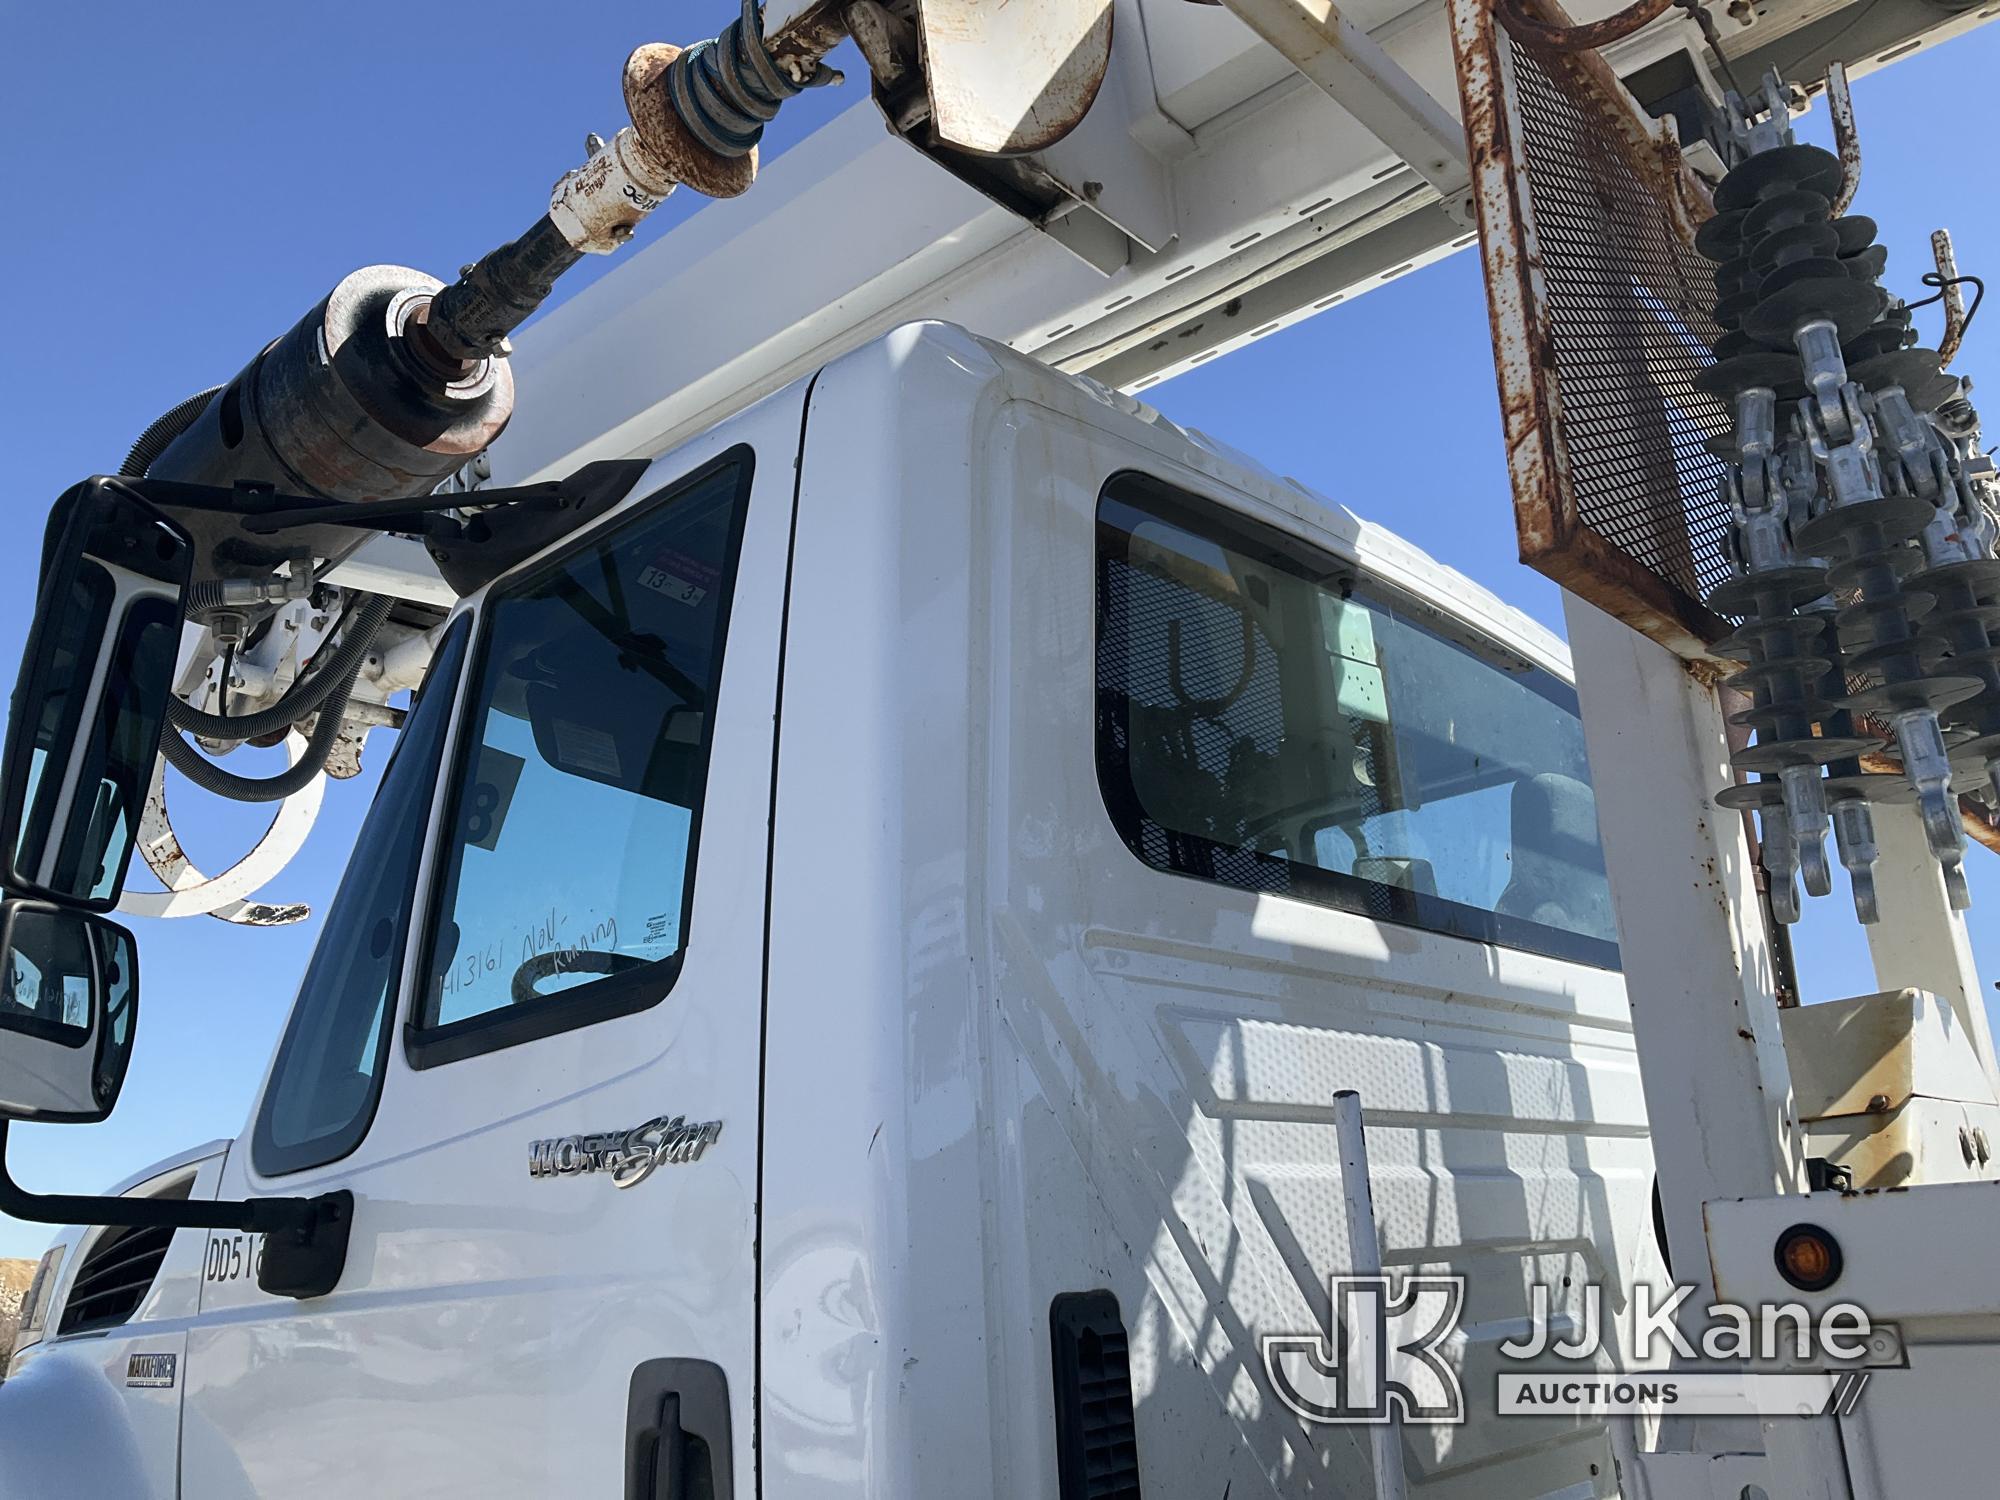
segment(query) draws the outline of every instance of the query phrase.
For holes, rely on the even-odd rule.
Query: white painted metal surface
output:
[[[1789,1115],[1789,1077],[1778,1023],[1772,958],[1756,898],[1750,854],[1740,817],[1711,809],[1667,824],[1655,812],[1661,805],[1706,809],[1710,789],[1728,783],[1725,729],[1712,691],[1691,677],[1678,658],[1589,605],[1566,597],[1566,614],[1598,798],[1598,818],[1615,900],[1637,1042],[1645,1057],[1645,1083],[1659,1172],[1677,1186],[1666,1206],[1666,1229],[1676,1276],[1703,1288],[1693,1301],[1709,1300],[1699,1204],[1712,1197],[1769,1193],[1798,1182],[1801,1169]]]
[[[758,450],[684,974],[658,1008],[420,1072],[392,1044],[382,1102],[359,1149],[329,1166],[268,1181],[232,1152],[221,1194],[352,1188],[359,1200],[347,1274],[331,1298],[300,1304],[264,1296],[248,1274],[215,1276],[171,1323],[184,1345],[182,1492],[210,1497],[618,1492],[627,1376],[642,1358],[710,1357],[730,1373],[739,1474],[773,1500],[841,1494],[1053,1496],[1047,1309],[1057,1291],[1111,1287],[1130,1329],[1147,1492],[1174,1494],[1188,1473],[1243,1494],[1342,1495],[1371,1482],[1366,1436],[1284,1417],[1258,1382],[1257,1336],[1318,1326],[1327,1274],[1350,1262],[1332,1094],[1365,1089],[1383,1258],[1392,1268],[1441,1265],[1472,1274],[1474,1308],[1460,1349],[1470,1390],[1491,1382],[1495,1344],[1525,1316],[1527,1277],[1627,1285],[1649,1265],[1648,1154],[1617,974],[1146,869],[1117,837],[1096,779],[1092,723],[1094,503],[1108,474],[1139,467],[1361,568],[1558,674],[1568,660],[1549,633],[1389,535],[1120,398],[936,326],[908,329],[829,368],[813,388],[793,509],[803,389],[786,393],[656,464],[639,497],[740,441]],[[1602,1429],[1475,1418],[1468,1427],[1407,1429],[1406,1460],[1435,1497],[1609,1493]],[[704,1158],[622,1193],[602,1177],[530,1178],[528,1141],[638,1121],[667,1108],[726,1121]],[[245,1237],[180,1235],[199,1254]]]
[[[362,592],[384,594],[448,609],[457,603],[457,595],[445,582],[420,542],[414,539],[389,535],[374,535],[326,574],[325,582]]]
[[[1366,129],[1448,199],[1470,186],[1464,135],[1454,115],[1391,59],[1387,51],[1329,0],[1234,0],[1230,8],[1301,73],[1350,111]]]
[[[1639,1051],[1675,1280],[1697,1287],[1683,1314],[1694,1320],[1716,1299],[1700,1212],[1703,1201],[1731,1194],[1761,1195],[1802,1186],[1803,1159],[1776,1005],[1774,972],[1741,819],[1710,807],[1710,790],[1729,783],[1724,722],[1713,689],[1693,679],[1677,657],[1591,606],[1566,595],[1566,613],[1579,687]],[[1847,1495],[1846,1465],[1829,1419],[1763,1421],[1761,1438],[1738,1423],[1672,1424],[1669,1445],[1707,1454],[1764,1453],[1784,1485],[1771,1500],[1840,1500]]]
[[[0,1500],[178,1500],[182,1493],[179,1466],[181,1408],[188,1328],[198,1307],[207,1238],[193,1231],[175,1235],[151,1287],[128,1325],[69,1337],[58,1336],[62,1307],[77,1273],[97,1242],[113,1231],[92,1228],[64,1232],[72,1243],[52,1299],[43,1341],[19,1352],[8,1367],[0,1426]],[[156,1196],[168,1188],[199,1198],[215,1197],[226,1143],[216,1142],[178,1155],[111,1189],[115,1195]],[[134,1384],[130,1376],[133,1355],[171,1355],[178,1364],[171,1386]]]
[[[1348,1261],[1331,1096],[1341,1086],[1365,1091],[1385,1259],[1395,1268],[1442,1263],[1474,1277],[1464,1353],[1467,1389],[1491,1388],[1495,1342],[1520,1325],[1529,1272],[1624,1286],[1651,1248],[1644,1209],[1650,1170],[1617,976],[1158,872],[1136,861],[1105,813],[1093,748],[1093,510],[1108,474],[1141,467],[1412,589],[1558,671],[1564,654],[1547,633],[1373,527],[1180,433],[1146,411],[946,330],[910,329],[841,362],[819,378],[808,419],[782,717],[766,1073],[763,1353],[764,1494],[771,1499],[863,1494],[1052,1496],[1047,1308],[1058,1291],[1111,1288],[1131,1331],[1145,1492],[1340,1495],[1369,1486],[1366,1435],[1282,1417],[1258,1377],[1256,1336],[1318,1326],[1326,1273]],[[1540,1494],[1611,1482],[1600,1430],[1494,1422],[1408,1430],[1409,1466],[1432,1496]]]
[[[306,906],[248,899],[285,867],[304,845],[322,805],[327,778],[319,775],[280,803],[265,833],[245,856],[220,874],[210,876],[199,869],[186,854],[168,816],[165,786],[165,761],[156,762],[139,828],[140,852],[163,886],[159,891],[128,889],[121,895],[118,910],[133,916],[168,917],[207,915],[249,925],[284,925],[308,915]],[[284,740],[288,766],[295,764],[305,748],[305,738],[293,729]]]
[[[1117,23],[1151,63],[1152,97],[1114,63],[1112,91],[1161,183],[1133,185],[1129,139],[1105,143],[1096,164],[1056,147],[1051,160],[1064,176],[1144,197],[1129,210],[1165,248],[1135,251],[1109,276],[944,172],[888,132],[866,100],[762,168],[756,192],[710,206],[533,326],[515,360],[521,410],[492,455],[497,483],[546,479],[597,457],[653,456],[838,355],[914,318],[944,318],[1083,374],[1137,348],[1145,356],[1107,371],[1120,385],[1152,384],[1471,243],[1443,213],[1417,218],[1438,195],[1351,115],[1292,69],[1232,15],[1212,7],[1147,1]],[[1389,59],[1433,100],[1455,97],[1441,10],[1354,7]],[[1301,273],[1318,257],[1392,224],[1411,232],[1329,261],[1324,280]],[[1147,344],[1193,320],[1205,325],[1155,352]],[[1171,205],[1171,225],[1155,224],[1162,205]]]
[[[1380,1276],[1383,1271],[1382,1250],[1374,1207],[1362,1101],[1356,1090],[1338,1090],[1332,1099],[1348,1241],[1348,1273],[1357,1276]],[[1372,1484],[1377,1500],[1403,1500],[1407,1493],[1400,1425],[1392,1409],[1390,1421],[1370,1427]]]
[[[232,1155],[223,1194],[353,1190],[358,1198],[347,1275],[331,1298],[303,1304],[263,1294],[251,1276],[209,1283],[190,1340],[183,1477],[188,1493],[229,1500],[283,1493],[298,1500],[353,1496],[619,1494],[623,1483],[627,1383],[636,1364],[660,1354],[711,1360],[728,1372],[741,1494],[753,1472],[754,1310],[764,872],[778,640],[802,392],[793,392],[717,429],[654,468],[605,527],[714,455],[743,442],[757,451],[701,833],[691,943],[672,993],[651,1010],[417,1072],[393,1043],[380,1103],[361,1146],[343,1160],[271,1181],[257,1176],[242,1152]],[[721,1137],[698,1161],[623,1193],[602,1175],[534,1180],[527,1171],[530,1140],[628,1128],[666,1112],[725,1121]],[[405,974],[421,966],[422,922],[414,923]]]
[[[1885,989],[1917,988],[1931,992],[1950,1006],[1991,1080],[2000,1087],[2000,1064],[1996,1064],[1987,1000],[1970,948],[1966,914],[1951,908],[1939,870],[1913,809],[1891,805],[1876,809],[1874,820],[1880,857],[1877,881],[1881,920],[1866,929],[1877,985]]]

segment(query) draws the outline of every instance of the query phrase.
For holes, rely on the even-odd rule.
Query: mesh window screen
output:
[[[1275,758],[1283,728],[1277,653],[1259,629],[1251,627],[1236,661],[1222,662],[1215,642],[1239,636],[1236,613],[1223,603],[1108,550],[1100,553],[1098,669],[1100,751],[1153,784],[1136,794],[1121,823],[1137,832],[1140,856],[1150,864],[1253,890],[1285,891],[1291,886],[1289,861],[1251,850],[1247,816],[1261,805],[1231,790],[1255,775],[1256,762]],[[1188,642],[1180,662],[1182,691],[1206,700],[1199,709],[1182,708],[1170,688],[1168,655],[1147,646],[1167,640]],[[1174,806],[1193,827],[1170,829],[1145,814],[1141,801]],[[1373,904],[1377,916],[1389,916],[1386,891]]]
[[[1364,574],[1141,475],[1111,479],[1099,503],[1096,661],[1097,765],[1107,811],[1127,846],[1150,867],[1245,890],[1281,894],[1378,920],[1615,967],[1615,939],[1574,692],[1544,671],[1461,629],[1413,597],[1392,596]]]
[[[1515,42],[1495,21],[1492,0],[1452,0],[1453,31],[1467,129],[1476,167],[1481,235],[1523,561],[1686,657],[1697,657],[1728,628],[1700,603],[1729,572],[1721,546],[1729,519],[1718,489],[1726,465],[1707,445],[1730,432],[1730,414],[1720,402],[1693,388],[1715,338],[1713,268],[1692,249],[1692,223],[1707,207],[1672,147],[1592,54],[1544,54]]]

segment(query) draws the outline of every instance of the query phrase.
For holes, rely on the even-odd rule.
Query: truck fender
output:
[[[139,1446],[132,1431],[124,1401],[94,1364],[51,1350],[0,1386],[0,1500],[101,1500],[113,1496],[144,1496],[149,1488]]]

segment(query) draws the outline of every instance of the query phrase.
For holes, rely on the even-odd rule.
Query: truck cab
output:
[[[1383,1258],[1390,1272],[1464,1276],[1467,1302],[1444,1353],[1466,1388],[1491,1386],[1500,1341],[1526,1328],[1532,1287],[1624,1289],[1653,1268],[1650,1148],[1568,654],[1550,633],[1377,527],[1120,396],[941,323],[903,326],[658,458],[622,503],[463,599],[449,616],[243,1133],[166,1174],[216,1198],[352,1191],[352,1239],[334,1291],[300,1301],[259,1290],[256,1235],[180,1230],[123,1325],[63,1328],[100,1230],[72,1240],[43,1332],[0,1393],[0,1495],[31,1473],[76,1485],[75,1452],[127,1469],[91,1493],[170,1497],[649,1494],[732,1500],[854,1496],[1356,1495],[1370,1484],[1366,1428],[1305,1420],[1273,1391],[1263,1342],[1329,1328],[1329,1278],[1348,1265],[1334,1094],[1361,1094]],[[1426,1496],[1603,1496],[1615,1488],[1603,1426],[1584,1418],[1507,1418],[1406,1426],[1406,1468]]]

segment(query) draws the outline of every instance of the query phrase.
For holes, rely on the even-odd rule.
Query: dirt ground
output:
[[[36,1267],[36,1261],[24,1259],[0,1259],[0,1371],[4,1370],[5,1361],[12,1348],[20,1307]]]

